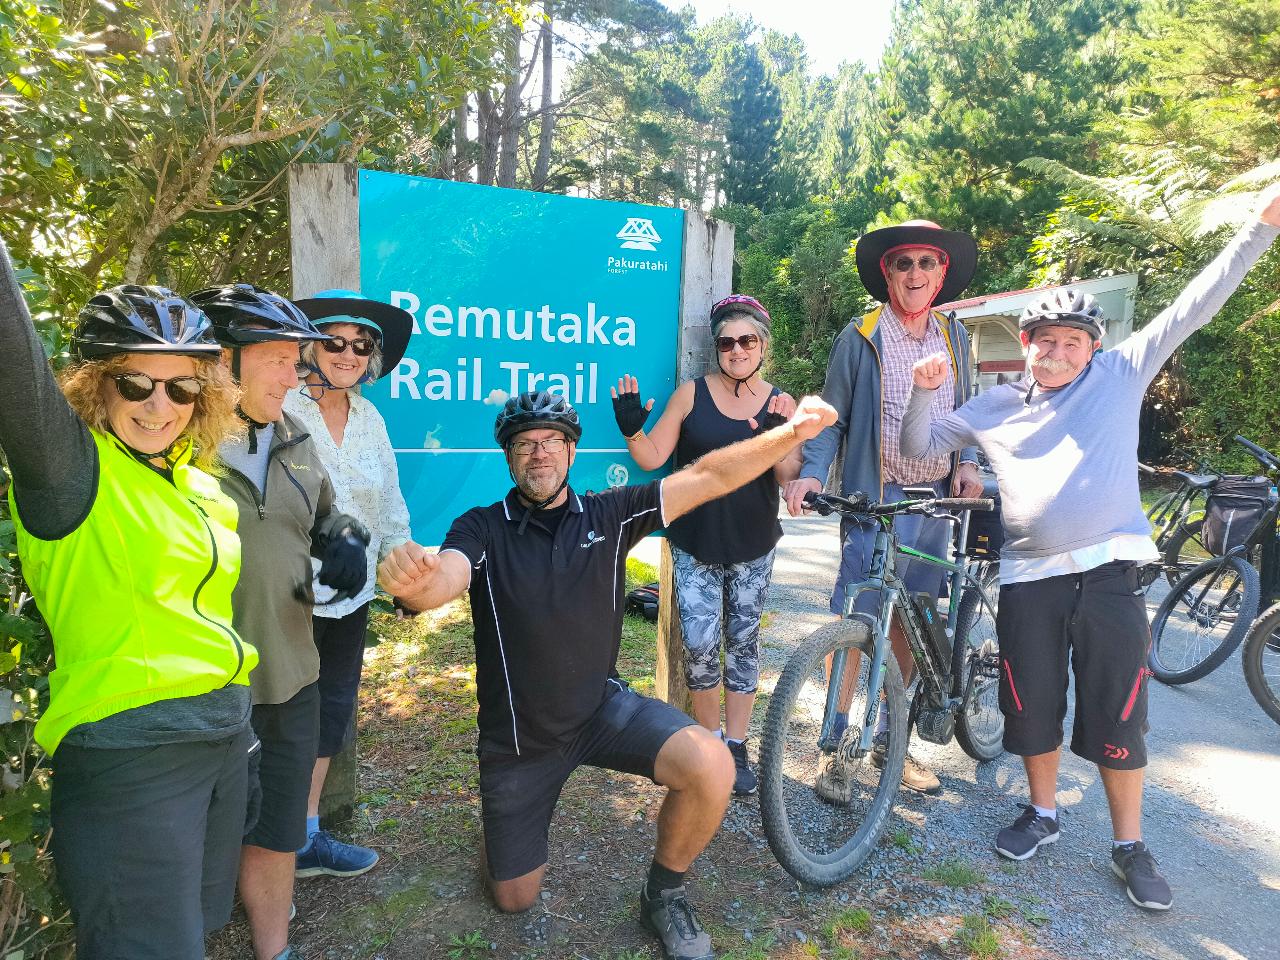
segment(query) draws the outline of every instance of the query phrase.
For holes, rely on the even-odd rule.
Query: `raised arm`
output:
[[[803,442],[810,439],[836,420],[836,411],[819,397],[805,397],[798,406],[795,413],[785,425],[769,430],[757,437],[712,451],[689,466],[664,479],[662,488],[664,520],[667,524],[704,503],[724,495],[744,485],[767,471],[793,451]]]
[[[378,569],[379,585],[407,608],[418,611],[440,607],[461,596],[470,585],[471,563],[465,556],[452,549],[435,555],[411,540],[396,547],[383,559]]]
[[[903,456],[915,459],[941,456],[976,443],[976,438],[964,415],[969,403],[940,420],[930,420],[930,408],[934,394],[944,381],[950,359],[939,353],[916,362],[913,367],[913,385],[909,401],[902,420],[899,441],[900,450]]]
[[[1125,340],[1116,350],[1138,377],[1150,382],[1174,352],[1192,333],[1209,323],[1239,286],[1249,271],[1280,233],[1280,183],[1269,188],[1260,205],[1256,220],[1239,231],[1216,258],[1188,285],[1172,304],[1153,319],[1142,329]]]
[[[0,241],[0,370],[0,441],[15,483],[15,495],[21,520],[28,531],[40,539],[58,539],[72,532],[89,512],[97,485],[98,465],[96,448],[86,425],[71,408],[56,383],[28,311],[5,248]]]
[[[642,428],[655,402],[651,398],[646,405],[641,405],[638,381],[628,373],[620,378],[616,387],[611,387],[610,391],[619,428],[625,438],[630,455],[641,468],[647,471],[658,469],[670,459],[676,447],[683,421],[692,409],[695,385],[691,381],[680,385],[669,399],[661,416],[651,431],[647,433]]]

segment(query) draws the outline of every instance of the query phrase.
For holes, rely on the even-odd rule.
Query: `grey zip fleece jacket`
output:
[[[1183,341],[1213,318],[1279,233],[1280,229],[1258,222],[1241,230],[1214,261],[1161,314],[1114,349],[1097,353],[1078,378],[1059,390],[1043,391],[1029,378],[987,390],[943,419],[929,423],[929,391],[914,386],[899,436],[903,454],[910,457],[937,456],[973,443],[982,447],[998,478],[1006,538],[1001,557],[1016,559],[1043,557],[1097,544],[1121,534],[1149,535],[1152,530],[1139,501],[1137,451],[1140,404],[1148,384]]]

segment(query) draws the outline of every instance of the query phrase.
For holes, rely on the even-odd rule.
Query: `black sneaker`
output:
[[[997,852],[1010,859],[1021,861],[1029,858],[1035,854],[1039,847],[1056,842],[1060,836],[1057,819],[1039,815],[1033,805],[1023,805],[1023,812],[1011,826],[1003,829],[998,834],[995,845]]]
[[[745,741],[733,741],[725,740],[735,764],[735,778],[733,793],[737,796],[748,796],[756,793],[758,785],[758,778],[750,764]]]
[[[1171,890],[1165,878],[1159,873],[1156,861],[1142,840],[1124,846],[1112,847],[1112,870],[1119,878],[1125,881],[1128,897],[1134,904],[1145,909],[1157,911],[1169,910],[1172,902]]]
[[[669,960],[714,960],[710,937],[701,926],[687,897],[686,889],[682,886],[661,892],[659,898],[649,899],[647,884],[641,889],[641,923],[661,940],[665,957]]]

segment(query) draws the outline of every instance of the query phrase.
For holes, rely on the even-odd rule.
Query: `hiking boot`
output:
[[[379,861],[379,854],[371,849],[339,841],[326,831],[322,830],[312,835],[308,846],[296,854],[295,876],[301,878],[323,875],[339,877],[352,877],[360,875],[371,869]]]
[[[1035,854],[1039,847],[1056,842],[1060,836],[1057,819],[1039,815],[1033,805],[1023,805],[1023,811],[1011,826],[1003,829],[998,834],[995,845],[996,851],[1006,858],[1020,861],[1028,859]]]
[[[941,788],[940,782],[934,773],[908,754],[905,759],[901,782],[903,786],[920,793],[930,795],[938,794]],[[877,768],[883,769],[887,752],[888,732],[882,732],[874,737],[871,761]]]
[[[735,766],[735,778],[733,792],[735,796],[749,796],[756,793],[758,785],[758,778],[750,764],[745,741],[739,741],[725,740],[729,750],[733,757]]]
[[[292,945],[287,945],[284,950],[275,956],[272,960],[300,960],[300,956],[296,952]]]
[[[641,889],[641,923],[661,940],[666,960],[714,960],[710,937],[701,926],[687,897],[684,886],[662,891],[658,898],[650,899],[647,884]]]
[[[831,753],[823,753],[819,759],[819,769],[814,788],[816,795],[825,802],[837,805],[848,805],[852,797],[852,786],[848,769],[849,762],[839,749]]]
[[[1171,890],[1167,881],[1157,869],[1157,862],[1141,840],[1130,844],[1112,848],[1112,870],[1119,878],[1125,881],[1128,897],[1134,904],[1145,909],[1157,911],[1169,910],[1172,902]]]

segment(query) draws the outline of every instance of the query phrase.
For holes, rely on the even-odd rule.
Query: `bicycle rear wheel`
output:
[[[968,694],[956,719],[956,739],[967,755],[980,762],[992,761],[1003,753],[1004,718],[998,703],[999,679],[999,649],[995,616],[980,600],[979,594],[972,586],[964,591],[957,615],[957,624],[954,642],[968,644],[963,681]],[[998,608],[998,583],[993,590],[984,590],[993,607]]]
[[[1203,515],[1179,525],[1171,534],[1164,545],[1162,556],[1165,579],[1170,587],[1174,587],[1180,579],[1197,566],[1212,557],[1212,553],[1204,547],[1201,537]]]
[[[1280,724],[1280,604],[1276,604],[1264,612],[1254,624],[1246,640],[1242,655],[1243,671],[1251,693],[1266,713],[1276,722]]]
[[[1197,566],[1178,582],[1161,603],[1152,619],[1152,640],[1148,660],[1153,675],[1165,684],[1176,685],[1200,679],[1216,669],[1242,641],[1258,611],[1260,589],[1257,571],[1239,555],[1212,559]]]
[[[873,762],[872,752],[859,753],[862,722],[866,715],[873,641],[871,628],[865,620],[851,618],[822,626],[793,651],[770,698],[760,749],[760,802],[763,826],[769,845],[781,865],[797,880],[824,887],[847,879],[866,859],[885,829],[902,774],[908,742],[908,707],[897,662],[890,653],[886,658],[881,709],[888,710],[888,736],[882,767]],[[845,673],[852,676],[852,701],[849,712],[849,729],[829,751],[819,747],[830,683],[825,667],[826,657],[845,650]],[[849,794],[848,803],[834,804],[821,800],[815,791],[820,762],[836,763]]]

